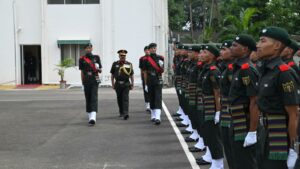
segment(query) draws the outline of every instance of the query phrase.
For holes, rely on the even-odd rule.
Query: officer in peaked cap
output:
[[[112,65],[110,72],[111,74],[111,78],[112,88],[115,89],[117,95],[117,99],[119,108],[119,116],[126,120],[129,118],[129,90],[133,90],[134,80],[133,73],[134,75],[132,64],[126,60],[126,58],[127,50],[123,49],[121,49],[117,52],[119,55],[119,60],[114,62]]]

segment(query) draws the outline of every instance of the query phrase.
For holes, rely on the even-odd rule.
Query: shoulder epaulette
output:
[[[199,61],[197,62],[197,66],[202,66],[203,64],[203,62]]]
[[[218,68],[215,66],[210,66],[210,70],[216,70]]]
[[[295,62],[293,61],[289,62],[288,61],[288,66],[294,66],[295,64]]]
[[[250,67],[249,63],[246,63],[242,65],[241,68],[243,70],[249,69]]]
[[[233,64],[229,64],[228,67],[229,70],[233,70]]]
[[[279,66],[280,71],[282,72],[286,71],[290,69],[290,66],[286,64],[283,64]]]

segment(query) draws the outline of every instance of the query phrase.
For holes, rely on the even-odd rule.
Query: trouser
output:
[[[247,147],[243,147],[244,141],[234,141],[233,145],[234,159],[236,159],[235,162],[235,167],[238,169],[258,169],[257,165],[256,154],[256,146],[254,145]]]
[[[189,118],[191,122],[192,126],[192,128],[196,130],[198,127],[199,129],[199,125],[200,125],[197,121],[197,109],[196,105],[189,105]]]
[[[263,132],[261,132],[261,140],[264,146],[260,146],[262,147],[261,151],[263,152],[263,159],[262,163],[263,167],[261,168],[266,169],[288,169],[287,166],[287,161],[285,160],[271,160],[268,158],[269,154],[269,146],[268,131],[264,128],[263,127]]]
[[[144,101],[147,103],[151,102],[150,101],[148,92],[145,91],[145,82],[143,78],[142,81],[143,91],[144,97]]]
[[[264,152],[263,152],[265,144],[264,141],[266,140],[262,137],[265,137],[265,132],[266,132],[263,126],[264,125],[259,124],[257,130],[257,144],[254,146],[256,146],[256,150],[257,162],[258,169],[264,169],[263,165],[264,157]]]
[[[92,111],[98,112],[98,85],[100,85],[96,82],[88,82],[83,84],[84,86],[84,91],[86,102],[86,112],[94,112]]]
[[[229,127],[221,127],[222,133],[222,139],[224,147],[224,150],[227,161],[229,168],[230,169],[239,169],[234,166],[234,164],[235,158],[234,160],[233,145],[233,128]]]
[[[157,84],[155,85],[149,85],[148,87],[150,102],[150,108],[153,109],[162,109],[162,86],[161,84]]]
[[[117,96],[117,100],[119,108],[119,111],[120,115],[128,115],[129,103],[129,92],[130,88],[129,84],[119,84],[116,82],[115,88]]]
[[[222,144],[220,128],[219,124],[214,124],[214,121],[210,121],[205,121],[203,127],[203,132],[201,133],[204,133],[203,137],[205,141],[204,140],[205,144],[209,147],[211,153],[212,159],[219,159],[223,158],[223,144]]]

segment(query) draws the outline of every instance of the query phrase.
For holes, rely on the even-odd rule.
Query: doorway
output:
[[[21,84],[41,84],[42,80],[41,63],[41,46],[39,45],[21,45]]]

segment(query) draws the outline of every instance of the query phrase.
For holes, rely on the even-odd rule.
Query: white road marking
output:
[[[187,143],[185,141],[183,136],[182,136],[180,131],[176,125],[168,109],[163,101],[162,102],[162,106],[165,113],[172,127],[173,128],[176,135],[177,136],[182,147],[191,165],[192,169],[200,169],[200,168],[197,164],[195,159],[192,153],[189,151]]]

